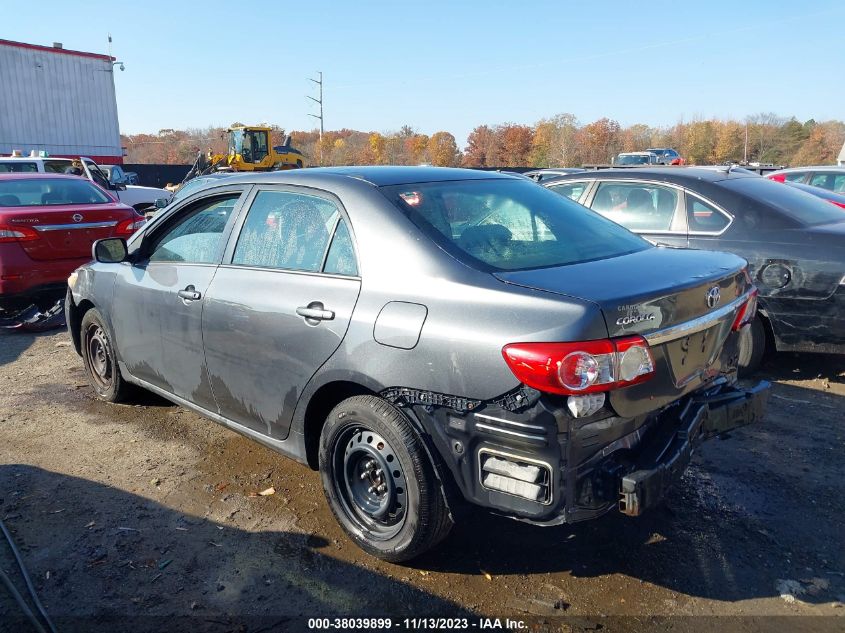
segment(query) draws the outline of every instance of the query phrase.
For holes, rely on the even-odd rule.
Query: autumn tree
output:
[[[581,129],[578,137],[584,162],[593,164],[610,162],[619,149],[620,124],[605,117],[585,126]]]
[[[458,165],[460,160],[460,155],[455,138],[450,132],[440,131],[431,136],[428,146],[430,161],[432,165],[448,167]]]
[[[533,131],[531,127],[523,125],[507,124],[498,128],[497,135],[500,140],[498,144],[500,147],[499,164],[489,166],[516,167],[529,165],[529,157],[532,146]]]

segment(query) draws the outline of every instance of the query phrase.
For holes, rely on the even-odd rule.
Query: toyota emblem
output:
[[[707,292],[706,297],[706,301],[709,308],[715,308],[719,304],[720,300],[720,288],[717,286],[712,286]]]
[[[77,213],[72,216],[73,221],[78,223],[82,221],[83,220],[83,216],[81,214]]]

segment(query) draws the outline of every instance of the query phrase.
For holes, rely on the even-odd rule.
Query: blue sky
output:
[[[573,112],[584,124],[605,115],[628,124],[669,125],[698,117],[737,117],[763,112],[821,120],[845,117],[845,51],[842,47],[845,2],[837,0],[797,3],[793,0],[678,2],[462,2],[247,2],[85,2],[4,0],[0,38],[47,45],[60,40],[66,48],[106,53],[108,32],[113,36],[113,54],[126,63],[126,72],[115,74],[121,129],[126,134],[164,129],[272,121],[289,129],[313,129],[315,107],[304,95],[317,93],[307,78],[323,70],[326,127],[392,132],[407,123],[422,132],[452,131],[461,145],[472,128],[480,123],[530,123],[561,112]]]

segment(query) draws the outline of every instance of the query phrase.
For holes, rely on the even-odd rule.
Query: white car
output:
[[[121,202],[134,208],[141,213],[148,209],[155,208],[156,200],[163,198],[169,200],[173,196],[172,192],[160,188],[112,183],[101,167],[89,158],[79,157],[83,173],[77,174],[92,181],[103,188],[110,191],[119,198]],[[73,173],[75,159],[34,156],[14,156],[0,157],[0,173],[16,172],[21,173],[35,172],[46,173]]]

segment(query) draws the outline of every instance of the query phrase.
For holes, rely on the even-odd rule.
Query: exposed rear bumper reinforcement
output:
[[[693,451],[704,440],[742,426],[760,421],[764,415],[770,384],[766,381],[761,381],[756,385],[747,389],[729,388],[707,393],[691,398],[680,417],[680,424],[673,433],[638,460],[636,469],[621,478],[620,487],[619,510],[628,516],[636,516],[659,503],[673,482],[680,478],[690,461]]]

